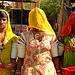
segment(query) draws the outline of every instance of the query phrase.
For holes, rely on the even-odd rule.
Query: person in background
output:
[[[59,52],[59,56],[63,58],[60,64],[61,70],[63,75],[75,75],[75,11],[73,11],[70,15],[67,22],[66,23],[64,28],[58,37],[58,44]],[[61,58],[60,57],[60,59],[61,59]]]
[[[17,40],[18,44],[18,59],[19,57],[18,61],[17,68],[17,73],[20,74],[20,69],[21,71],[21,75],[57,75],[57,74],[59,71],[59,64],[58,55],[57,46],[56,42],[54,42],[56,38],[56,36],[51,26],[47,20],[46,16],[44,12],[44,11],[37,7],[36,7],[29,12],[29,17],[28,22],[29,20],[29,26],[27,27],[31,29],[29,30],[25,33],[25,36],[22,32],[21,34],[18,41]],[[23,62],[23,67],[21,63]]]
[[[16,65],[16,61],[17,47],[17,41],[18,37],[14,34],[13,33],[10,25],[10,21],[8,12],[4,11],[6,10],[0,9],[0,75],[14,75],[15,73]]]

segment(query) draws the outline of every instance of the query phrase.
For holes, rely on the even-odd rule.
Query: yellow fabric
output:
[[[0,60],[4,63],[10,63],[11,59],[11,54],[12,46],[12,42],[17,42],[18,36],[17,36],[13,33],[10,25],[10,21],[8,12],[4,11],[6,10],[0,9],[0,11],[3,11],[7,13],[8,17],[8,22],[6,26],[6,36],[4,40],[4,48],[6,49],[2,50],[2,54],[0,54]],[[11,75],[10,72],[10,70],[3,68],[0,67],[0,75]],[[1,49],[0,51],[1,53]]]
[[[11,51],[12,46],[12,42],[17,42],[17,36],[11,32],[6,32],[6,37],[4,41],[4,48],[6,48],[2,51],[1,60],[3,63],[10,63]]]
[[[2,11],[6,12],[6,13],[8,16],[8,22],[6,26],[6,31],[12,32],[12,30],[10,24],[10,20],[8,12],[2,9],[0,9],[0,11]]]
[[[51,35],[55,35],[55,34],[51,26],[47,20],[46,16],[44,12],[44,11],[39,8],[36,7],[30,11],[28,21],[29,21],[29,25],[28,28],[33,29],[31,28],[35,28],[46,32]]]
[[[10,72],[10,70],[4,68],[0,68],[0,75],[11,75]]]

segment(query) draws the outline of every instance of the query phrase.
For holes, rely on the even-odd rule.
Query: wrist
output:
[[[0,68],[2,66],[2,62],[0,60]]]
[[[57,70],[57,73],[61,73],[61,70]]]
[[[15,72],[15,70],[11,70],[11,72]]]
[[[21,74],[21,70],[16,70],[16,74],[19,74],[17,75]]]

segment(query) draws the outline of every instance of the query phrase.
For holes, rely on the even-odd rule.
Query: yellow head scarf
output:
[[[0,9],[0,11],[2,11],[6,12],[6,13],[8,17],[8,22],[6,26],[6,31],[12,32],[12,30],[10,24],[10,20],[8,12],[2,9]]]
[[[44,11],[39,8],[36,7],[30,11],[28,20],[29,22],[29,26],[27,27],[31,29],[35,28],[46,32],[50,35],[55,35],[55,34],[51,26],[47,20],[46,16],[44,12]]]

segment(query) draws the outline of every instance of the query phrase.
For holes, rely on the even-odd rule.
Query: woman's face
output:
[[[8,22],[7,17],[2,17],[4,18],[0,18],[0,28],[4,28],[7,24],[7,20]]]

